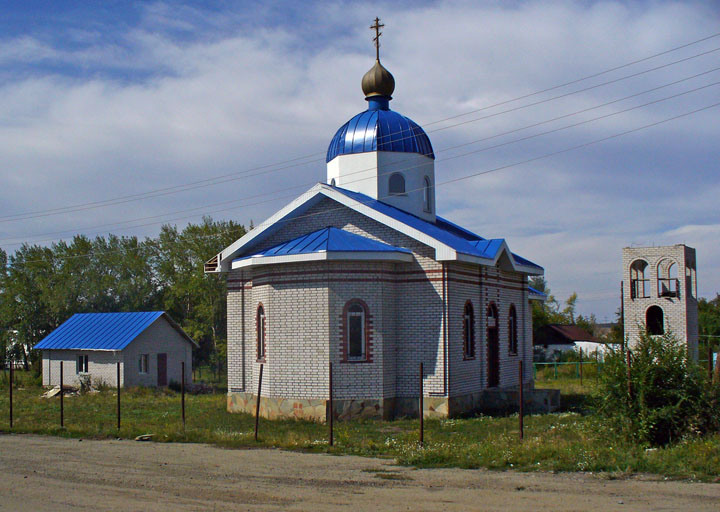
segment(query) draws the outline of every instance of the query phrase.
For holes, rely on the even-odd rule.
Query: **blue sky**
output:
[[[309,3],[205,2],[0,2],[0,234],[0,247],[11,253],[23,241],[45,243],[77,233],[154,235],[163,221],[182,225],[203,215],[258,223],[325,175],[324,153],[336,129],[365,106],[359,81],[374,59],[369,24],[377,14],[385,24],[382,61],[392,71],[398,84],[391,106],[426,127],[435,148],[437,182],[449,181],[603,138],[719,102],[720,60],[720,36],[580,83],[497,107],[486,107],[659,53],[719,32],[720,9],[714,2],[465,2]],[[698,248],[699,294],[711,297],[720,290],[719,145],[718,107],[586,148],[437,187],[438,213],[487,237],[505,237],[513,250],[544,266],[552,290],[561,300],[576,290],[582,314],[595,313],[600,321],[613,319],[618,303],[621,249],[625,246],[682,243]],[[225,176],[221,183],[106,206],[17,218],[17,214],[81,205]],[[596,121],[591,119],[657,100],[663,101]],[[663,65],[667,67],[605,85],[601,83]],[[247,170],[308,155],[305,159],[251,172]],[[543,135],[539,133],[581,121],[587,124]],[[555,96],[595,85],[599,87],[550,101]],[[506,135],[500,134],[545,121],[543,125]],[[542,100],[549,101],[510,112],[503,111]],[[602,107],[597,106],[632,95],[637,96]],[[538,136],[515,144],[510,141],[530,135]]]

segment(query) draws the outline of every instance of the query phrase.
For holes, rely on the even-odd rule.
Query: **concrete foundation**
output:
[[[478,413],[503,413],[517,411],[518,389],[495,389],[454,397],[423,397],[424,418],[449,418]],[[336,419],[345,420],[367,418],[389,420],[402,417],[418,417],[419,399],[409,398],[333,400],[334,410]],[[326,422],[328,414],[328,400],[320,399],[294,399],[271,397],[260,397],[260,416],[269,419],[300,419],[312,421]],[[524,390],[525,408],[526,413],[552,412],[560,407],[560,391],[549,389],[528,389]],[[256,408],[256,395],[249,393],[232,392],[227,394],[227,411],[233,413],[241,412],[254,415]]]

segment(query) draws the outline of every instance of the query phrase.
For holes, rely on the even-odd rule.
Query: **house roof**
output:
[[[328,227],[301,236],[264,250],[256,254],[249,255],[234,259],[232,267],[237,268],[252,265],[324,259],[391,259],[403,261],[412,261],[412,252],[407,249],[393,246],[352,233],[333,227]]]
[[[576,325],[570,325],[550,324],[540,328],[537,339],[533,340],[535,345],[557,345],[566,344],[571,345],[577,342],[584,341],[595,342],[599,343],[600,341],[587,331]]]
[[[75,314],[62,324],[49,335],[35,345],[34,349],[47,350],[104,350],[115,351],[122,350],[126,347],[153,323],[161,317],[165,318],[175,330],[188,341],[197,347],[197,344],[163,311],[148,312],[94,313],[83,313]]]
[[[332,199],[429,246],[436,250],[436,260],[455,260],[487,265],[495,265],[501,260],[513,270],[530,274],[542,274],[544,270],[540,266],[511,252],[504,239],[495,239],[487,240],[438,216],[435,222],[425,220],[361,193],[320,183],[281,210],[265,222],[232,244],[212,260],[216,271],[229,271],[231,261],[239,256],[249,253],[255,245],[275,231],[286,222],[301,214],[325,197]]]

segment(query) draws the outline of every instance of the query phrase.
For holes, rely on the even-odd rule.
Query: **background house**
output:
[[[94,386],[102,382],[112,386],[117,386],[117,363],[120,362],[120,386],[166,386],[172,381],[181,382],[181,363],[185,362],[185,381],[190,384],[192,376],[192,350],[197,344],[164,311],[148,312],[75,314],[34,347],[42,351],[43,371],[43,385],[60,385],[60,364],[63,363],[63,384],[77,386],[88,377]]]
[[[604,353],[608,350],[608,345],[577,325],[568,325],[550,324],[540,328],[533,342],[535,354],[541,353],[546,360],[552,360],[557,358],[561,353],[572,350],[581,350],[584,356],[589,356],[597,351],[601,358]]]

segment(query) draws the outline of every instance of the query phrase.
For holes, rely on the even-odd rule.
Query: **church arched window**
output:
[[[343,316],[343,360],[347,362],[367,362],[371,361],[369,346],[371,329],[370,324],[370,317],[367,305],[359,299],[354,299],[345,304]]]
[[[678,265],[673,260],[666,258],[659,262],[657,269],[657,275],[658,297],[679,297]]]
[[[508,321],[508,332],[509,350],[510,354],[514,354],[517,355],[518,351],[518,335],[517,314],[515,306],[511,304],[509,312]]]
[[[403,194],[406,192],[405,187],[405,180],[404,176],[400,173],[395,173],[390,176],[389,181],[389,195],[396,195]]]
[[[475,357],[475,328],[474,309],[471,301],[467,301],[464,308],[463,325],[463,354],[465,359],[471,359]]]
[[[431,183],[429,177],[426,176],[424,179],[423,192],[423,203],[425,212],[431,212]]]
[[[650,296],[650,280],[646,277],[645,273],[648,266],[647,262],[641,259],[633,261],[630,268],[631,288],[631,299],[646,298]]]
[[[664,313],[661,307],[656,305],[653,305],[646,310],[646,326],[648,334],[653,335],[660,335],[664,334]]]
[[[266,354],[266,318],[263,305],[259,304],[257,311],[256,320],[257,344],[257,361],[264,361]]]

